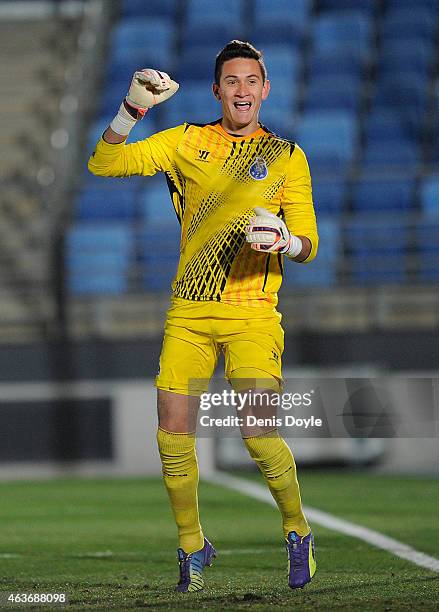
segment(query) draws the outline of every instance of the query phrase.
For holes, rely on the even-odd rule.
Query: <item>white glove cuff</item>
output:
[[[285,253],[288,257],[293,258],[297,257],[301,252],[303,247],[302,240],[298,237],[291,234],[290,235],[290,242]]]
[[[132,117],[125,108],[123,101],[120,106],[117,114],[110,124],[110,128],[116,133],[123,136],[128,136],[131,130],[138,121]]]

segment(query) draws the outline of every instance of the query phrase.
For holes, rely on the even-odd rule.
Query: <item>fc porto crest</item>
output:
[[[261,157],[257,157],[250,167],[249,173],[252,178],[256,180],[262,180],[266,178],[268,174],[268,169],[265,160]]]

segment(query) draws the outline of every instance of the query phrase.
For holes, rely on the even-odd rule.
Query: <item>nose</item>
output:
[[[240,97],[245,97],[247,94],[248,96],[248,88],[246,83],[244,82],[240,82],[236,90],[236,95]]]

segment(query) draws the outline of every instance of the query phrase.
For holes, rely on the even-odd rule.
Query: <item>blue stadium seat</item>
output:
[[[120,21],[113,31],[110,43],[109,61],[107,71],[109,78],[114,79],[127,79],[132,74],[133,70],[152,65],[169,66],[173,59],[175,27],[172,21],[162,18],[152,18],[148,17],[143,19],[129,18]]]
[[[136,70],[151,66],[166,66],[168,71],[172,74],[172,70],[168,67],[173,67],[174,57],[172,48],[169,46],[152,46],[148,44],[144,44],[133,48],[128,48],[122,53],[115,54],[109,58],[106,77],[110,82],[121,81],[125,82],[125,90],[129,87],[130,78]]]
[[[70,230],[66,237],[66,247],[68,253],[81,252],[85,252],[94,253],[98,251],[103,252],[119,252],[127,254],[131,252],[133,236],[130,224],[122,223],[98,223],[76,223]]]
[[[129,287],[128,273],[132,249],[132,232],[128,225],[123,224],[101,225],[81,223],[72,227],[66,237],[66,254],[67,281],[69,292],[78,295],[118,295],[126,292]]]
[[[216,24],[223,24],[228,25],[231,23],[241,23],[244,18],[242,0],[223,0],[219,4],[217,0],[187,0],[186,27],[194,32],[194,34],[200,33],[207,25]],[[196,36],[193,40],[197,41]],[[223,45],[226,43],[223,40]]]
[[[144,287],[147,291],[160,292],[168,291],[171,283],[176,273],[179,259],[180,231],[180,227],[175,218],[173,221],[159,220],[151,221],[146,223],[140,237],[141,260],[143,267],[143,283]],[[153,250],[151,247],[151,236],[160,235],[160,244],[156,244]]]
[[[264,49],[266,45],[277,44],[281,44],[298,49],[304,44],[308,30],[306,21],[300,21],[295,15],[289,16],[288,14],[281,16],[274,16],[266,17],[261,24],[256,23],[253,29],[250,33],[249,38],[256,47]]]
[[[242,0],[223,0],[219,5],[217,0],[187,0],[186,15],[186,20],[188,25],[192,25],[201,26],[207,22],[213,23],[221,21],[231,21],[236,22],[241,20],[243,16],[243,11]]]
[[[152,257],[144,263],[143,285],[145,290],[149,292],[165,292],[169,293],[170,287],[178,268],[178,255],[172,256],[168,254],[164,254],[163,256],[156,256]]]
[[[112,274],[123,273],[126,271],[129,260],[125,253],[120,253],[116,252],[96,252],[92,253],[76,252],[68,254],[67,265],[69,270],[74,273],[84,275]]]
[[[397,255],[404,253],[408,245],[409,233],[409,225],[408,220],[403,217],[399,219],[384,213],[379,216],[368,214],[357,214],[344,224],[344,241],[346,246],[350,252],[363,254],[367,255],[377,251],[384,252],[388,254]]]
[[[430,9],[422,9],[422,7],[417,7],[416,11],[406,9],[391,9],[387,11],[382,22],[381,29],[381,36],[384,41],[390,40],[426,42],[433,43],[436,33],[438,25],[437,19],[432,18]]]
[[[68,278],[68,291],[75,295],[122,295],[128,292],[128,279],[127,274],[118,272],[114,273],[101,271],[93,274],[72,273]]]
[[[350,259],[351,265],[351,282],[356,285],[385,285],[402,284],[407,281],[406,263],[403,252],[397,255],[390,255],[375,252],[373,253],[363,253],[352,255]]]
[[[143,17],[141,16],[155,17],[159,16],[162,17],[175,18],[177,0],[121,0],[120,10],[122,17]]]
[[[374,141],[394,143],[413,143],[418,141],[420,135],[418,127],[408,121],[399,113],[392,112],[391,110],[377,110],[370,113],[367,117],[364,124],[364,135],[366,143]]]
[[[164,119],[163,120],[167,127],[178,125],[185,122],[198,123],[208,123],[218,119],[221,115],[221,108],[220,104],[215,98],[212,92],[212,81],[199,81],[187,81],[180,89],[177,94],[167,101],[162,110]],[[196,99],[196,104],[193,103]]]
[[[284,259],[284,266],[283,285],[286,287],[328,287],[334,285],[337,279],[337,268],[340,251],[340,230],[338,222],[335,220],[320,216],[318,225],[319,233],[319,250],[318,257],[313,261],[308,264],[301,265]]]
[[[436,175],[432,175],[422,178],[420,184],[420,197],[422,209],[425,216],[439,217],[439,176],[437,173]],[[439,244],[439,241],[436,236],[437,243]]]
[[[137,209],[136,204],[136,196],[135,192],[131,190],[127,191],[118,189],[113,189],[110,184],[106,188],[90,189],[83,191],[76,200],[75,207],[76,218],[80,220],[109,220],[113,219],[120,220],[133,220],[136,216]]]
[[[367,51],[370,47],[372,31],[372,22],[371,18],[367,13],[356,10],[350,11],[328,11],[317,16],[314,20],[314,25],[312,34],[314,47],[317,49],[325,50],[349,48],[353,47]]]
[[[312,170],[318,170],[343,173],[351,163],[357,146],[358,132],[356,117],[352,113],[339,111],[316,111],[303,114],[298,123],[296,140],[306,153]]]
[[[345,49],[337,49],[329,50],[313,49],[309,55],[308,70],[310,79],[315,77],[336,78],[344,78],[348,79],[355,78],[362,79],[370,61],[370,53],[366,52],[359,48],[354,47],[347,53]]]
[[[175,223],[176,227],[179,223],[172,203],[167,185],[163,177],[159,177],[163,180],[157,181],[148,180],[144,189],[139,198],[139,205],[141,214],[146,224],[151,223],[164,222]]]
[[[267,125],[271,124],[276,126],[276,129],[283,128],[283,120],[276,118],[275,109],[279,109],[281,115],[285,116],[289,115],[291,116],[297,104],[300,84],[300,76],[301,62],[300,55],[290,48],[280,45],[268,45],[264,47],[264,60],[267,70],[271,86],[271,92],[268,98],[264,104],[263,111],[268,117],[264,120]],[[290,129],[291,118],[285,126],[285,129]]]
[[[417,167],[421,162],[421,151],[418,143],[412,143],[404,141],[397,142],[385,141],[372,141],[367,142],[364,148],[361,163],[363,170],[370,170],[375,167],[378,171],[383,168],[393,168],[397,167],[406,170],[415,171]]]
[[[272,107],[281,110],[279,111],[291,112],[296,107],[300,91],[300,83],[296,80],[288,79],[287,81],[281,76],[277,74],[269,74],[270,86],[270,92],[266,101],[263,102],[264,106]]]
[[[376,0],[355,0],[354,2],[351,0],[316,0],[316,7],[318,11],[322,11],[335,10],[339,11],[344,10],[351,10],[354,4],[356,10],[361,10],[369,13],[373,13],[376,7]]]
[[[429,11],[432,17],[432,18],[438,15],[439,9],[439,0],[416,0],[415,4],[412,0],[386,0],[386,8],[388,11],[396,9],[405,9],[412,12],[413,16],[420,10],[425,11]]]
[[[392,179],[386,177],[382,178],[370,177],[365,177],[355,183],[353,190],[352,206],[355,211],[375,211],[386,212],[393,211],[398,212],[409,211],[414,208],[415,200],[415,181],[413,177]]]
[[[372,102],[372,108],[376,110],[380,109],[388,111],[395,111],[419,124],[423,120],[427,105],[428,97],[428,82],[423,76],[411,74],[409,75],[400,74],[396,74],[377,82]]]
[[[431,217],[428,210],[418,223],[415,231],[416,237],[416,242],[418,253],[418,281],[426,283],[439,282],[439,243],[438,239],[439,233],[439,207],[437,199],[436,206],[435,217]]]
[[[128,91],[132,75],[136,68],[135,68],[121,77],[112,78],[107,77],[102,89],[99,111],[99,115],[103,117],[110,116],[114,117],[117,112],[121,102]]]
[[[356,284],[398,284],[406,281],[406,265],[405,256],[408,244],[409,234],[409,225],[404,218],[399,220],[382,214],[378,223],[376,215],[358,215],[352,220],[346,223],[344,230],[345,244],[350,254],[351,270],[351,280]]]
[[[304,102],[304,111],[329,110],[337,110],[350,111],[354,113],[358,112],[360,104],[360,83],[357,77],[353,77],[349,78],[345,77],[339,77],[313,76],[307,86]]]
[[[205,81],[213,82],[214,78],[214,71],[215,59],[218,49],[214,46],[210,45],[191,46],[183,50],[176,73],[179,81],[191,81],[199,79]]]
[[[254,18],[255,24],[259,27],[265,27],[267,20],[287,17],[292,18],[304,25],[308,23],[312,6],[312,0],[271,0],[268,2],[265,0],[255,0],[254,5]]]
[[[115,113],[107,116],[102,116],[91,124],[89,131],[87,142],[87,153],[90,155],[93,151],[97,143],[113,118],[116,113],[116,110]]]
[[[263,105],[260,114],[260,121],[267,129],[281,137],[291,140],[294,134],[294,122],[295,114],[293,109],[288,110],[287,108],[277,109],[275,101],[268,99]]]
[[[417,41],[402,40],[392,41],[382,46],[379,57],[378,64],[378,73],[380,79],[391,78],[400,72],[407,74],[413,74],[416,79],[422,77],[425,79],[429,78],[432,68],[434,57],[434,47],[429,43],[425,43],[423,40]]]
[[[312,181],[313,197],[314,205],[318,220],[320,219],[320,214],[342,214],[345,203],[347,187],[347,183],[344,177],[325,179],[319,178],[318,173]]]
[[[266,45],[263,50],[264,58],[264,62],[266,66],[269,78],[277,76],[284,78],[284,83],[298,78],[301,65],[301,55],[287,46],[279,44],[274,44],[272,45]]]
[[[113,54],[117,57],[123,57],[125,52],[137,48],[167,47],[172,45],[174,41],[175,27],[173,21],[167,18],[153,17],[145,18],[126,18],[119,21],[114,29],[110,40]]]
[[[207,22],[202,25],[196,24],[192,26],[187,26],[182,30],[181,37],[182,48],[186,49],[192,46],[205,46],[210,45],[215,47],[215,53],[211,56],[212,66],[214,65],[216,55],[224,46],[227,42],[234,39],[238,39],[242,40],[244,36],[242,21],[233,22],[226,19],[222,21]]]

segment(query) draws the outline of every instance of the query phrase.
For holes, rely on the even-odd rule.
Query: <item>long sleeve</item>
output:
[[[302,149],[296,144],[290,159],[289,169],[285,183],[282,198],[282,207],[286,223],[290,232],[295,235],[306,236],[310,240],[312,247],[310,254],[303,263],[307,263],[313,260],[317,253],[318,245],[318,236],[316,218],[312,198],[312,192],[310,172],[306,157]]]
[[[131,144],[109,144],[101,138],[98,142],[95,150],[88,162],[88,168],[91,173],[100,176],[122,177],[134,175],[152,176],[158,172],[168,170],[171,165],[178,143],[184,131],[184,124],[155,134],[148,138]]]

